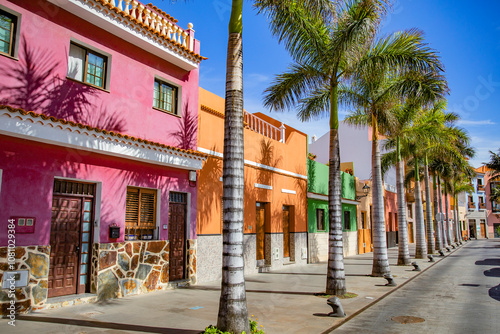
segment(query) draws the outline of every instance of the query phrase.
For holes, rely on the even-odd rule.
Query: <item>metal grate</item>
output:
[[[54,194],[76,195],[93,196],[95,195],[95,184],[89,183],[85,183],[74,181],[55,179],[54,184],[53,190]]]
[[[169,195],[169,201],[175,203],[179,203],[186,204],[187,202],[187,195],[186,193],[170,192]]]

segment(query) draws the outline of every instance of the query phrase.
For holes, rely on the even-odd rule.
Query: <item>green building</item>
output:
[[[313,263],[328,260],[328,236],[329,230],[328,211],[328,193],[329,167],[311,159],[308,159],[308,190],[307,194],[308,200],[308,259],[309,263]],[[344,250],[344,256],[357,254],[357,206],[355,186],[355,177],[349,173],[341,172],[342,217]]]

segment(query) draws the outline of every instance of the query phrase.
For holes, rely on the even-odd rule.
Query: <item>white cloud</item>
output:
[[[495,125],[496,123],[490,120],[476,120],[478,121],[472,120],[460,120],[456,122],[459,125],[467,125],[471,126],[486,125]]]

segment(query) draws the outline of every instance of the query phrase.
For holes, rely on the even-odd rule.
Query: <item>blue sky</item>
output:
[[[446,75],[451,91],[448,97],[448,110],[459,113],[462,118],[459,125],[467,130],[472,139],[472,146],[476,148],[477,156],[470,162],[476,167],[489,160],[489,150],[497,151],[500,147],[500,18],[500,0],[484,0],[477,2],[466,0],[400,0],[394,2],[392,13],[386,17],[381,32],[383,36],[402,29],[417,28],[423,30],[430,47],[438,51],[446,68]],[[253,10],[251,1],[244,1],[244,108],[250,112],[263,112],[310,135],[320,136],[328,131],[328,120],[324,119],[303,123],[297,120],[294,111],[284,113],[268,112],[262,105],[263,92],[269,85],[275,75],[285,70],[290,62],[290,58],[285,50],[270,33],[265,17],[259,15]],[[152,2],[177,19],[182,27],[186,27],[188,22],[193,22],[196,36],[201,42],[201,54],[209,59],[202,62],[200,69],[200,86],[220,96],[224,96],[225,82],[225,66],[227,42],[227,26],[229,18],[231,0],[203,0],[178,1],[172,5],[169,1],[155,0]],[[347,111],[343,111],[339,117],[344,118]]]

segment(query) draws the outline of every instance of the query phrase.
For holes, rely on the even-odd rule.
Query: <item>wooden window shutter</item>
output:
[[[139,201],[140,195],[139,197],[140,189],[130,189],[130,187],[127,191],[126,206],[126,220],[125,218],[127,228],[132,228],[137,227],[139,219]]]
[[[155,227],[156,196],[155,191],[151,190],[141,189],[140,194],[140,224],[141,228],[154,229]]]

